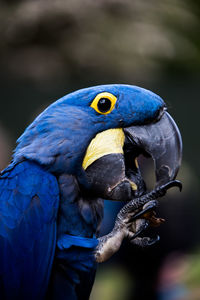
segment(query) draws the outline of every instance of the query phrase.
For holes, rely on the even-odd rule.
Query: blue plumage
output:
[[[0,181],[0,299],[44,299],[46,292],[49,299],[87,299],[91,289],[96,266],[93,256],[93,251],[97,244],[96,234],[103,214],[102,209],[102,201],[97,199],[83,199],[81,192],[82,186],[85,182],[85,176],[82,167],[82,163],[87,147],[92,139],[97,133],[110,128],[126,127],[133,124],[138,125],[148,122],[156,117],[163,106],[163,102],[161,98],[149,91],[137,87],[125,85],[104,85],[81,90],[65,96],[48,107],[43,113],[38,116],[17,141],[18,145],[15,151],[11,165],[1,174]],[[115,109],[108,115],[100,115],[89,105],[97,94],[105,91],[111,93],[118,98]]]
[[[59,204],[59,191],[57,181],[53,175],[45,171],[42,167],[35,163],[27,161],[24,161],[14,166],[10,171],[5,171],[0,178],[0,207],[1,211],[0,218],[1,222],[0,231],[0,243],[1,247],[0,264],[0,287],[1,299],[43,299],[46,292],[55,250],[56,242],[56,224],[57,212]]]

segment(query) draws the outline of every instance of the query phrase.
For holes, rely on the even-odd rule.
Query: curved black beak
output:
[[[148,154],[153,158],[155,167],[156,179],[156,187],[166,183],[171,180],[175,179],[181,163],[182,155],[182,141],[180,133],[178,128],[175,122],[171,116],[165,111],[159,121],[155,123],[142,126],[132,126],[124,129],[125,135],[127,135],[134,145],[144,153],[144,152]]]

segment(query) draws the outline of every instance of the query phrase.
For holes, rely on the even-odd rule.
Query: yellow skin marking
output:
[[[88,166],[90,166],[93,162],[102,157],[109,154],[122,153],[123,155],[123,149],[125,138],[124,131],[120,128],[116,128],[118,129],[110,129],[97,134],[95,138],[92,140],[87,149],[86,154],[84,158],[82,166],[86,170]]]
[[[98,94],[94,99],[91,105],[90,106],[95,109],[98,113],[106,115],[107,114],[108,114],[114,109],[116,101],[117,101],[117,98],[112,94],[107,92],[103,92],[103,93]],[[103,112],[99,111],[98,107],[98,103],[100,99],[103,99],[101,98],[105,98],[110,100],[111,104],[111,106],[109,110],[105,112]]]
[[[137,190],[137,186],[133,181],[129,180],[129,182],[131,186],[132,190],[135,190],[133,191]]]
[[[135,159],[135,165],[138,169],[139,167],[138,162],[136,157]]]

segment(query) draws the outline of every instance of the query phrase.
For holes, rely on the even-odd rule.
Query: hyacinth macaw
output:
[[[124,238],[128,237],[133,243],[145,246],[153,243],[155,239],[138,237],[140,232],[153,223],[161,223],[163,219],[155,218],[152,210],[156,205],[156,198],[163,195],[169,187],[181,184],[173,180],[177,174],[181,159],[181,138],[178,128],[166,110],[163,100],[155,94],[140,87],[118,84],[97,86],[80,90],[67,95],[52,104],[38,116],[19,138],[10,165],[1,173],[0,180],[0,299],[56,299],[83,300],[89,298],[97,263],[105,260],[118,250]],[[103,215],[103,199],[130,201],[118,214],[113,231],[108,235],[98,239],[99,226]],[[136,159],[141,153],[152,157],[155,163],[156,189],[148,193]]]

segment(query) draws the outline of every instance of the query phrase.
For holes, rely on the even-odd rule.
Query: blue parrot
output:
[[[134,234],[140,228],[136,220],[143,220],[142,228],[146,228],[146,221],[140,216],[150,209],[144,206],[145,184],[135,158],[142,153],[150,156],[154,159],[157,183],[157,190],[175,177],[180,166],[181,152],[181,141],[180,134],[173,120],[166,111],[166,107],[162,99],[154,93],[139,87],[128,85],[113,84],[92,87],[76,91],[61,98],[45,109],[28,127],[18,140],[11,164],[0,174],[0,299],[10,300],[15,299],[52,299],[63,300],[88,299],[93,284],[97,262],[104,261],[118,249],[125,236],[130,235],[138,244],[143,240]],[[98,239],[99,228],[103,215],[103,199],[132,201],[132,212],[130,204],[119,214],[114,231],[110,235]],[[127,218],[134,228],[130,229],[125,225]],[[157,197],[154,192],[149,196],[148,201]],[[139,207],[143,207],[142,213],[134,210]]]

